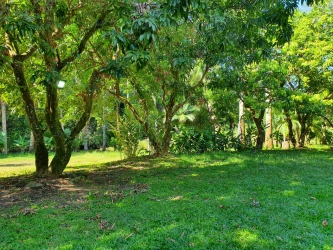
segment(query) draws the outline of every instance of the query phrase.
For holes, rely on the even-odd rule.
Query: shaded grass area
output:
[[[8,177],[14,175],[27,174],[31,173],[35,171],[35,159],[34,154],[18,154],[0,155],[0,177]],[[101,151],[91,151],[89,152],[74,152],[68,165],[65,171],[81,168],[89,168],[93,167],[113,161],[121,160],[121,156],[119,152],[111,151],[99,152]],[[54,156],[54,153],[50,153],[50,162]]]
[[[1,218],[0,249],[235,249],[333,249],[333,155],[332,151],[307,150],[300,151],[228,152],[223,153],[170,157],[162,159],[141,159],[102,166],[88,172],[80,171],[71,177],[70,172],[64,179],[73,183],[73,188],[81,188],[83,192],[63,190],[46,199],[24,203],[24,206],[17,206],[1,208]]]

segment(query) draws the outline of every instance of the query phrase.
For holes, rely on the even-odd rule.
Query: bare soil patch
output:
[[[129,193],[147,192],[148,186],[144,184],[129,184],[130,179],[127,171],[131,171],[125,167],[116,167],[101,171],[77,171],[65,173],[61,178],[54,179],[50,178],[39,178],[33,175],[26,175],[3,178],[0,178],[0,209],[8,208],[13,206],[24,207],[33,204],[44,204],[56,202],[58,206],[67,206],[73,203],[81,203],[87,200],[88,196],[99,194],[108,195],[115,202]]]

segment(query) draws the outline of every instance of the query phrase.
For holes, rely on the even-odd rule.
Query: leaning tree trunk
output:
[[[1,102],[2,118],[2,131],[4,135],[4,146],[2,154],[3,152],[3,154],[7,154],[8,153],[7,134],[7,128],[6,111],[6,104],[2,99]]]
[[[25,78],[23,66],[23,60],[19,57],[14,56],[12,66],[17,85],[19,86],[19,90],[21,94],[22,98],[24,102],[25,111],[31,129],[34,135],[35,141],[35,156],[36,172],[38,176],[45,176],[48,172],[48,151],[45,145],[44,140],[44,131],[41,124],[38,119],[37,116],[34,103],[32,98]]]

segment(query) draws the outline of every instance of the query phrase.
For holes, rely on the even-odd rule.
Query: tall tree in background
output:
[[[2,153],[7,154],[8,150],[8,146],[7,133],[7,122],[6,117],[7,119],[6,110],[6,104],[2,99],[1,101],[1,107],[2,123],[3,142],[4,146]]]

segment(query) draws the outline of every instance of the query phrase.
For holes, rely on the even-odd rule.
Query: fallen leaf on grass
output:
[[[110,223],[106,220],[102,220],[98,223],[98,227],[101,229],[108,230],[110,229],[109,224]]]
[[[24,215],[31,215],[36,214],[37,210],[38,209],[25,208],[23,208],[19,210],[19,214],[20,213]]]
[[[276,237],[276,238],[281,241],[283,241],[283,238],[279,236]]]
[[[311,197],[312,200],[317,200],[317,198],[315,197]]]
[[[322,221],[322,224],[325,228],[328,224],[328,221],[327,220],[323,220],[325,221]]]
[[[133,235],[135,233],[133,232],[126,237],[124,238],[127,239]]]
[[[167,239],[171,241],[174,243],[176,242],[174,239],[170,238]]]

